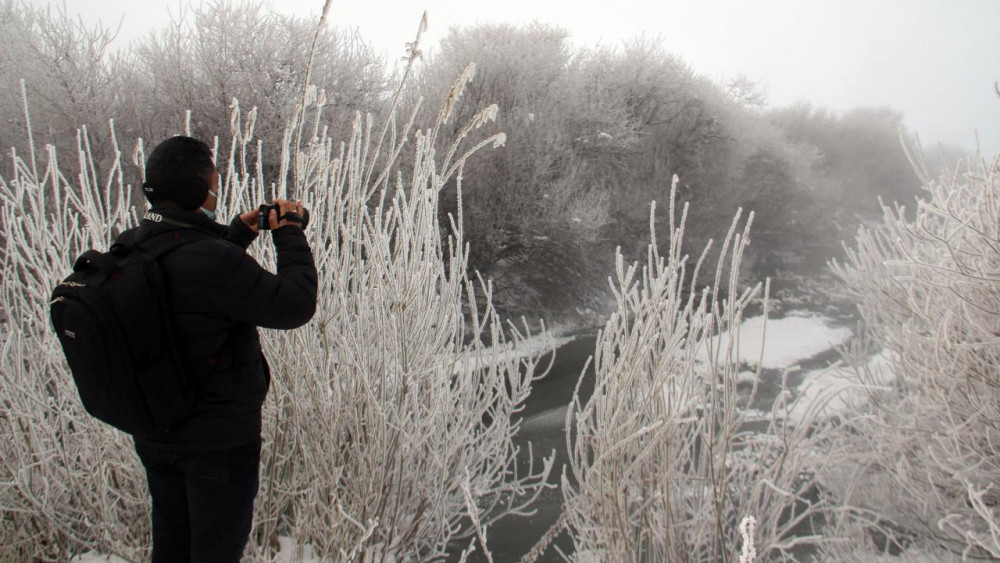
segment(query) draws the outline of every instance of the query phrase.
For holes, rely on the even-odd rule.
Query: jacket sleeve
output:
[[[238,214],[230,223],[225,235],[222,238],[237,245],[244,249],[248,248],[259,234],[248,226],[240,219]]]
[[[294,226],[287,226],[272,232],[277,254],[277,273],[273,274],[264,269],[248,254],[233,249],[221,267],[227,278],[224,285],[227,316],[239,322],[244,322],[265,328],[290,329],[304,325],[311,319],[316,309],[317,289],[317,274],[309,245],[301,229]]]

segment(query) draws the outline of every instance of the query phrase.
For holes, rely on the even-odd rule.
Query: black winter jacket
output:
[[[310,249],[301,228],[287,226],[271,232],[277,253],[277,273],[273,274],[262,268],[245,250],[258,235],[237,217],[226,228],[198,212],[172,208],[157,208],[147,213],[143,222],[132,235],[139,244],[148,237],[169,232],[193,241],[174,250],[160,259],[173,316],[175,336],[180,355],[197,385],[197,399],[192,413],[160,437],[134,436],[136,442],[143,445],[178,451],[204,451],[231,448],[256,439],[261,433],[261,407],[270,383],[270,373],[261,349],[256,327],[287,329],[297,328],[310,320],[316,309],[317,275]]]

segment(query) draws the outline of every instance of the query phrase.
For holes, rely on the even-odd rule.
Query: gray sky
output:
[[[918,133],[926,147],[941,141],[974,149],[977,131],[984,153],[991,156],[1000,151],[1000,97],[993,90],[994,81],[1000,80],[1000,0],[608,0],[585,4],[577,0],[352,0],[333,0],[331,24],[358,28],[361,35],[394,59],[403,55],[403,44],[412,39],[422,12],[427,10],[430,26],[423,45],[431,49],[450,26],[489,22],[541,22],[559,25],[568,30],[575,44],[615,44],[640,34],[660,38],[666,49],[687,61],[695,71],[717,80],[744,74],[763,86],[773,107],[805,100],[838,111],[861,105],[889,105],[902,113],[908,129]],[[122,19],[121,39],[127,41],[169,21],[169,12],[178,13],[179,0],[65,0],[69,12],[79,12],[85,21],[116,25]],[[277,11],[318,18],[324,0],[273,0]],[[45,6],[52,0],[27,0],[30,5]]]

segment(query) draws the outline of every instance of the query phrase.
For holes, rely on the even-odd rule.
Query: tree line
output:
[[[728,223],[737,207],[755,211],[753,242],[747,250],[748,274],[758,277],[795,269],[807,256],[831,256],[860,223],[881,216],[878,200],[911,202],[919,187],[899,139],[905,131],[901,115],[890,108],[859,108],[839,114],[806,104],[768,109],[758,87],[742,77],[723,84],[707,79],[651,39],[637,39],[615,47],[571,47],[566,30],[542,23],[523,26],[484,24],[454,29],[418,63],[400,92],[402,114],[416,111],[418,127],[434,123],[438,105],[470,62],[477,68],[449,123],[456,128],[486,104],[498,105],[498,122],[480,135],[506,132],[506,146],[482,153],[466,164],[462,194],[464,231],[471,247],[470,266],[495,280],[497,304],[510,312],[543,310],[550,313],[606,303],[607,287],[603,275],[617,246],[629,260],[641,256],[649,241],[650,201],[666,201],[673,175],[679,176],[678,202],[691,204],[688,240],[697,249]],[[273,178],[280,168],[276,149],[302,96],[316,22],[271,11],[263,0],[216,0],[178,15],[174,21],[121,49],[112,48],[113,29],[87,26],[66,11],[40,10],[14,0],[3,0],[0,24],[9,45],[0,56],[0,121],[0,148],[6,154],[29,143],[20,79],[24,78],[34,140],[72,155],[79,141],[91,146],[99,166],[114,162],[108,119],[112,118],[120,147],[131,147],[140,136],[149,143],[185,131],[202,138],[219,137],[221,148],[232,144],[231,110],[235,99],[245,111],[256,107],[260,165],[265,178]],[[347,139],[358,114],[387,112],[397,82],[373,47],[353,32],[326,27],[319,35],[308,81],[326,94],[324,120],[335,138]],[[451,181],[441,198],[442,225],[457,207],[457,184]],[[142,182],[136,169],[127,176],[135,188]],[[0,172],[9,171],[10,158],[3,159]]]

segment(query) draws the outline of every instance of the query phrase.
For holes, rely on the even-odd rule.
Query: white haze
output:
[[[804,101],[839,112],[856,106],[890,106],[903,114],[906,127],[919,134],[926,147],[940,142],[975,149],[977,131],[984,154],[1000,152],[1000,102],[993,83],[1000,78],[1000,37],[994,28],[1000,19],[1000,2],[993,0],[758,0],[749,3],[744,0],[622,0],[589,4],[585,7],[575,0],[506,0],[495,2],[460,0],[382,0],[375,2],[334,0],[330,18],[333,25],[354,28],[392,61],[403,55],[405,42],[412,40],[422,12],[428,11],[430,26],[423,45],[430,50],[451,26],[471,25],[480,22],[542,22],[563,26],[576,44],[617,44],[639,34],[660,38],[668,50],[684,58],[696,71],[714,79],[727,79],[743,74],[763,86],[773,107]],[[182,3],[177,0],[67,0],[66,7],[89,23],[122,24],[119,37],[121,45],[167,23]],[[271,3],[278,11],[317,18],[324,0],[282,0]],[[47,6],[51,0],[26,0],[30,5]]]

